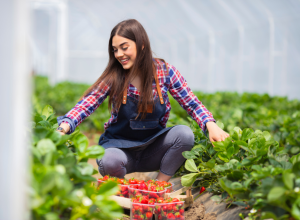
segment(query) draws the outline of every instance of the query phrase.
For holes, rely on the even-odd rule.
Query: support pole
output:
[[[28,159],[29,153],[29,143],[30,129],[28,123],[29,118],[30,102],[29,96],[30,92],[29,82],[30,78],[29,59],[29,4],[28,0],[12,0],[8,1],[0,1],[0,27],[1,31],[0,40],[0,70],[1,74],[0,87],[1,98],[0,119],[1,128],[0,137],[1,142],[0,147],[0,174],[1,178],[0,185],[0,220],[25,220],[29,219],[29,204],[27,196],[28,191],[29,175]]]

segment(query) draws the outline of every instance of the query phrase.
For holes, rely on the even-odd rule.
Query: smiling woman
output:
[[[133,172],[147,172],[159,170],[157,180],[168,181],[185,160],[181,153],[191,149],[194,144],[194,135],[189,127],[181,125],[166,127],[171,108],[167,92],[169,92],[198,124],[203,131],[208,130],[211,142],[223,140],[229,135],[217,126],[212,115],[191,91],[182,75],[174,66],[161,59],[153,58],[148,36],[142,25],[134,19],[130,19],[121,22],[114,27],[111,33],[108,46],[109,60],[107,67],[99,78],[84,94],[81,100],[64,116],[58,118],[61,133],[72,133],[83,120],[95,111],[104,100],[109,96],[109,105],[111,109],[111,117],[108,122],[104,124],[105,131],[101,136],[98,143],[106,149],[103,159],[97,161],[101,175],[109,175],[123,178],[125,174]]]

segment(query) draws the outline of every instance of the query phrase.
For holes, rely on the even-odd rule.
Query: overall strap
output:
[[[161,91],[158,80],[156,73],[156,70],[154,73],[154,76],[156,84],[158,94],[160,99],[160,103],[163,104],[164,104],[164,102]]]
[[[158,80],[156,73],[156,71],[154,71],[153,75],[154,73],[154,75],[156,86],[160,101],[161,104],[164,104],[164,102],[161,91]],[[125,104],[126,104],[127,100],[127,86],[123,93],[123,99],[122,103]]]
[[[125,104],[126,104],[127,98],[127,87],[126,87],[123,93],[123,99],[122,103]]]

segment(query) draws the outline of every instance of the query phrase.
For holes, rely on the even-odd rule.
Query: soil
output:
[[[190,207],[186,212],[185,210],[185,219],[190,220],[216,220],[217,217],[215,213],[206,213],[205,215],[205,209],[204,205],[200,204],[194,204],[194,205]]]

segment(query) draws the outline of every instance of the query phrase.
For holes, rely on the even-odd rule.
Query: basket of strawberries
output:
[[[148,220],[152,219],[153,214],[155,214],[155,219],[158,220],[184,220],[184,201],[182,201],[176,198],[171,198],[165,199],[161,197],[157,198],[156,200],[153,198],[149,198],[148,196],[138,195],[137,197],[133,197],[131,200],[131,207],[130,216],[131,220],[140,220],[138,219]]]
[[[169,198],[167,199],[159,198],[155,204],[154,210],[155,218],[157,220],[183,220],[184,218],[184,201],[180,200],[176,198]]]

